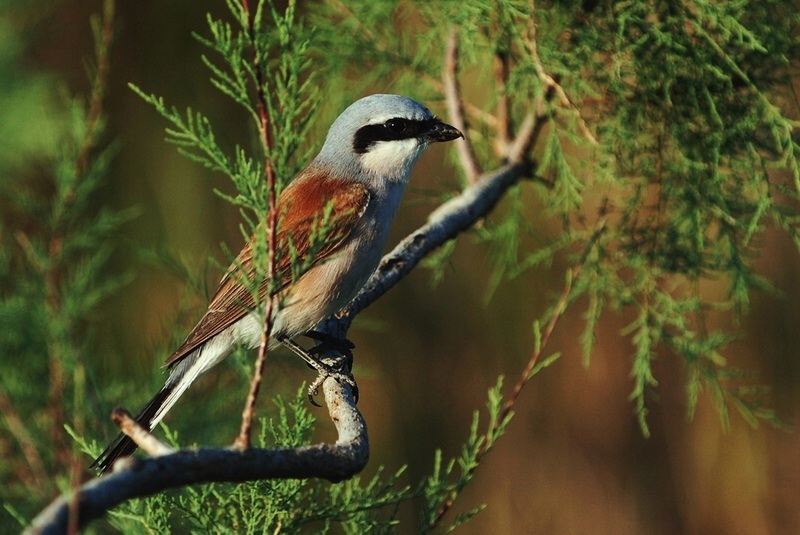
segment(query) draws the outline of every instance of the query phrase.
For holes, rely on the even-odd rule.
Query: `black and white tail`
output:
[[[155,427],[194,381],[203,373],[219,362],[229,352],[229,348],[222,348],[213,343],[201,346],[187,355],[175,364],[164,386],[150,401],[136,417],[136,421],[144,428],[150,431]],[[109,472],[114,464],[119,458],[129,456],[137,449],[137,445],[127,436],[121,433],[93,463],[90,468],[98,471],[102,474]]]
[[[96,470],[102,474],[109,472],[114,463],[120,458],[130,456],[137,449],[137,445],[129,437],[121,432],[116,438],[102,453],[93,463],[89,468]],[[176,386],[167,384],[155,395],[145,407],[136,417],[137,422],[144,428],[150,431],[157,424],[153,423],[155,414],[160,410],[166,400],[169,396]]]

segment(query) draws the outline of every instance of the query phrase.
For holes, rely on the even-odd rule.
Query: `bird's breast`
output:
[[[381,189],[371,191],[371,200],[364,213],[352,232],[337,250],[321,263],[312,267],[295,282],[284,296],[281,311],[276,319],[280,324],[280,330],[290,336],[304,333],[348,304],[372,275],[380,262],[391,224],[402,196],[404,183],[385,183]]]

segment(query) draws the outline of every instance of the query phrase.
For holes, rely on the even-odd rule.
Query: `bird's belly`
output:
[[[352,242],[323,263],[313,267],[301,276],[290,288],[276,317],[276,328],[288,336],[294,336],[312,329],[321,321],[329,317],[349,303],[373,273],[380,259],[381,247],[360,247]]]
[[[399,193],[395,192],[396,201],[381,204],[388,213],[369,210],[353,233],[352,237],[327,259],[311,268],[276,298],[274,305],[271,346],[275,344],[278,337],[293,337],[307,332],[348,304],[368,280],[379,264],[388,233],[388,224],[391,220],[399,200]],[[235,336],[238,342],[247,345],[256,346],[260,343],[263,326],[255,314],[248,314],[246,321],[241,321]]]

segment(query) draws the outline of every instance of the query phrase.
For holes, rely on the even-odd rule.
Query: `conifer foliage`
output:
[[[129,501],[110,513],[109,522],[125,533],[188,530],[199,532],[393,532],[407,501],[416,504],[418,532],[446,532],[470,520],[482,507],[460,512],[456,500],[510,424],[524,386],[560,355],[550,336],[566,313],[585,319],[580,336],[584,362],[591,367],[598,336],[626,339],[630,368],[632,409],[643,434],[649,435],[648,412],[659,388],[653,360],[670,355],[685,370],[686,402],[690,418],[702,396],[710,396],[726,428],[733,418],[782,425],[768,403],[768,385],[749,371],[730,367],[725,355],[756,292],[780,293],[757,267],[766,233],[787,235],[800,252],[800,149],[796,71],[800,48],[800,4],[775,0],[715,2],[700,0],[633,1],[427,0],[324,0],[281,7],[270,1],[226,0],[227,12],[197,31],[197,49],[220,96],[242,108],[255,135],[253,144],[226,149],[209,114],[197,109],[179,109],[134,83],[131,88],[167,121],[166,139],[189,159],[230,179],[234,194],[219,194],[239,208],[246,237],[270,218],[270,201],[315,152],[309,140],[317,119],[374,89],[414,95],[467,134],[449,156],[460,181],[424,227],[397,247],[372,286],[350,306],[346,322],[421,262],[440,282],[460,240],[471,239],[485,249],[492,268],[485,295],[529,270],[564,271],[543,317],[532,319],[535,341],[529,362],[514,385],[505,389],[501,378],[489,389],[486,416],[475,413],[460,455],[450,460],[432,451],[433,469],[421,481],[409,484],[403,470],[378,470],[376,476],[333,484],[307,479],[267,480],[244,484],[214,483]],[[6,512],[25,525],[48,495],[79,485],[80,447],[93,456],[99,449],[87,424],[88,356],[99,351],[90,328],[95,309],[129,279],[126,273],[109,274],[115,233],[134,213],[98,209],[92,202],[105,177],[115,144],[103,141],[103,104],[113,32],[113,1],[106,0],[103,14],[94,21],[96,48],[88,99],[69,99],[52,115],[54,143],[37,146],[27,134],[8,137],[22,152],[1,151],[0,288],[0,427],[13,460],[0,465]],[[260,447],[294,447],[311,442],[315,423],[300,394],[289,402],[277,397],[272,415],[261,420]],[[525,238],[544,217],[559,228],[530,249]],[[602,319],[613,312],[629,320],[620,333],[597,332]],[[29,80],[34,92],[8,95],[26,107],[41,92],[41,80]],[[256,244],[256,264],[269,271],[269,242]],[[48,163],[33,174],[19,153]],[[16,110],[1,108],[0,130]],[[30,392],[46,376],[48,388]],[[69,423],[74,442],[61,431]],[[0,70],[19,68],[9,61]]]

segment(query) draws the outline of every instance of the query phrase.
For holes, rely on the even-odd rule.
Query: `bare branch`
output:
[[[451,123],[462,132],[463,137],[454,141],[458,152],[462,167],[469,184],[474,183],[482,173],[469,136],[468,125],[465,117],[458,77],[459,67],[458,31],[454,28],[449,34],[446,47],[443,78],[444,91]]]
[[[532,173],[532,164],[524,160],[519,160],[484,175],[460,194],[446,202],[430,214],[427,223],[405,238],[388,254],[382,260],[376,272],[350,304],[338,314],[339,321],[344,322],[344,332],[356,315],[380,297],[406,275],[421,261],[424,256],[453,238],[487,215],[496,205],[508,189],[522,178]]]
[[[366,425],[355,405],[350,387],[329,379],[322,385],[330,416],[338,431],[338,441],[334,444],[323,443],[294,449],[192,449],[148,459],[132,459],[128,468],[90,481],[72,493],[61,496],[34,519],[25,534],[61,534],[67,531],[70,501],[78,495],[78,527],[84,526],[117,505],[131,498],[148,496],[166,489],[207,482],[240,482],[274,478],[320,478],[335,482],[352,477],[367,465],[369,449]]]
[[[527,114],[520,125],[517,135],[511,143],[508,150],[508,159],[511,161],[519,161],[523,159],[535,143],[542,128],[547,118],[542,105],[536,104],[537,110]]]
[[[323,385],[328,412],[340,436],[335,444],[320,444],[293,449],[191,449],[147,459],[132,459],[128,466],[111,474],[91,481],[69,494],[60,497],[37,517],[25,533],[65,533],[68,517],[68,505],[74,497],[78,503],[78,525],[83,526],[117,505],[129,499],[151,495],[166,489],[207,482],[239,482],[273,478],[319,478],[336,481],[351,477],[365,467],[370,453],[365,421],[356,407],[350,387],[328,378]],[[489,213],[513,184],[532,173],[532,163],[521,159],[486,174],[456,197],[443,204],[430,215],[428,222],[401,242],[381,263],[377,271],[355,299],[332,323],[339,327],[339,336],[343,336],[355,316],[382,295],[415,267],[425,255],[470,227]],[[536,137],[537,128],[532,128],[531,136]]]
[[[176,450],[164,444],[136,421],[128,411],[117,408],[112,413],[112,420],[119,426],[121,431],[135,442],[138,447],[152,457],[158,457],[174,453]]]
[[[528,35],[525,40],[527,48],[533,62],[539,78],[542,82],[545,88],[545,92],[555,91],[559,101],[562,105],[574,111],[576,115],[579,128],[584,137],[593,145],[598,145],[597,140],[588,127],[578,108],[568,96],[563,88],[553,77],[546,73],[538,53],[536,40],[535,9],[535,0],[531,0],[530,5],[530,10],[531,16],[528,23]]]
[[[507,54],[498,51],[495,55],[494,70],[496,81],[496,90],[499,96],[497,107],[497,117],[498,121],[495,129],[497,136],[495,142],[495,149],[501,157],[506,157],[508,152],[513,134],[513,126],[511,117],[509,97],[507,93],[507,84],[510,71],[510,62]]]

